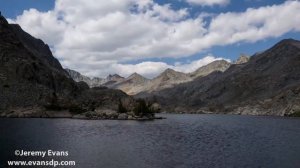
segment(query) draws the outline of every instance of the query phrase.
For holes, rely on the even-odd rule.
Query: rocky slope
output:
[[[167,111],[184,112],[203,112],[224,113],[245,114],[268,115],[288,115],[295,112],[300,111],[300,42],[292,39],[288,39],[280,42],[265,52],[254,55],[248,62],[241,64],[237,64],[231,65],[225,72],[215,72],[187,83],[181,84],[169,89],[142,96],[150,98],[155,97]]]
[[[117,111],[120,103],[130,111],[135,104],[135,100],[121,91],[103,88],[98,88],[90,89],[85,82],[75,82],[62,67],[57,59],[54,58],[48,46],[40,40],[33,37],[24,31],[17,25],[10,25],[3,16],[0,16],[0,116],[15,117],[69,117],[75,114],[92,111],[98,111],[108,110]]]

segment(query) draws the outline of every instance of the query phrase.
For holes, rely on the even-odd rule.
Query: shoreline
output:
[[[255,114],[247,114],[231,113],[188,113],[190,112],[186,113],[172,112],[173,113],[163,112],[161,113],[157,113],[160,114],[166,114],[183,115],[226,115],[231,116],[229,115],[234,116],[244,116],[261,117],[270,117],[287,118],[298,118],[299,120],[300,116],[284,115],[271,115],[263,114],[259,115]]]
[[[141,121],[145,121],[158,120],[167,119],[167,117],[161,116],[157,116],[149,118],[145,117],[137,117],[128,119],[108,118],[92,118],[81,116],[82,117],[70,116],[53,116],[49,117],[43,116],[28,116],[24,117],[12,116],[0,116],[0,119],[5,118],[14,118],[14,119],[18,118],[23,119],[21,118],[28,119],[69,119],[88,120],[122,120]],[[215,113],[158,113],[156,114],[167,115],[218,115],[223,116],[221,115],[230,116],[240,116],[259,117],[267,117],[286,118],[292,118],[299,119],[300,117],[294,116],[289,116],[271,115],[260,115],[242,114],[233,114]]]
[[[118,113],[117,111],[108,109],[99,109],[95,111],[90,111],[78,114],[71,112],[67,110],[58,111],[52,110],[46,110],[42,108],[32,107],[34,108],[25,108],[13,109],[5,111],[1,111],[0,118],[47,118],[51,119],[60,118],[72,119],[91,120],[127,120],[146,121],[163,119],[167,118],[158,115],[170,114],[183,115],[187,114],[194,115],[223,115],[246,116],[266,116],[270,117],[291,118],[300,118],[297,116],[282,115],[262,114],[258,115],[249,113],[233,113],[235,112],[227,113],[223,112],[219,113],[215,113],[206,111],[198,112],[168,112],[164,111],[159,113],[152,114],[136,115],[132,112],[122,113]]]
[[[167,119],[164,117],[156,116],[151,114],[139,116],[137,116],[130,112],[126,113],[118,113],[115,111],[109,110],[95,111],[91,111],[79,114],[75,114],[68,111],[50,111],[38,109],[25,109],[27,110],[21,109],[23,110],[14,110],[0,113],[0,118],[37,118],[54,119],[58,119],[62,118],[71,119],[92,120],[130,120],[143,121],[147,121],[161,119]]]
[[[159,120],[168,119],[165,117],[161,117],[147,118],[143,118],[127,119],[114,119],[110,118],[104,119],[85,118],[69,117],[0,117],[0,119],[66,119],[83,120],[114,120],[131,121],[148,121]]]

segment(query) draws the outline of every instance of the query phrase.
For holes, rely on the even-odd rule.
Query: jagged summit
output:
[[[119,81],[124,79],[125,78],[117,74],[112,74],[114,75],[109,74],[106,79],[109,81]]]
[[[108,77],[113,77],[122,78],[124,77],[119,76],[121,75],[115,74],[109,74]]]
[[[146,82],[150,80],[141,75],[137,73],[134,73],[131,75],[127,78],[126,78],[124,82],[129,82],[133,84],[142,85],[146,83]],[[133,85],[132,87],[134,87]]]
[[[140,79],[144,80],[148,79],[143,76],[135,72],[136,73],[131,74],[128,78],[125,79],[135,79],[140,80]]]
[[[170,68],[167,69],[160,74],[160,75],[155,78],[154,79],[154,80],[157,79],[171,80],[174,79],[184,79],[189,78],[187,77],[189,76],[184,73],[176,71]]]

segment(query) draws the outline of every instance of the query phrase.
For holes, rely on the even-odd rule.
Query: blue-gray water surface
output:
[[[295,168],[300,167],[300,119],[291,118],[253,116],[215,115],[196,115],[162,114],[168,119],[143,122],[137,121],[80,120],[68,119],[0,119],[0,167],[7,167],[6,161],[14,159],[25,160],[43,160],[35,157],[21,159],[14,156],[14,150],[29,150],[33,151],[48,150],[68,151],[69,156],[65,157],[59,157],[53,158],[59,160],[73,160],[77,162],[75,167],[90,168],[202,168],[213,168],[218,167],[222,168],[241,167],[262,167],[279,168],[288,167]]]

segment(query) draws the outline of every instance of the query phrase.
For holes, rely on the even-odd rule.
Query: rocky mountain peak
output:
[[[134,73],[128,77],[127,78],[122,80],[117,83],[118,86],[126,84],[130,84],[128,83],[132,84],[132,87],[135,87],[135,85],[142,84],[144,84],[147,80],[148,82],[148,79],[137,73]]]
[[[257,64],[266,65],[266,63],[274,62],[275,63],[279,63],[279,60],[282,61],[278,66],[282,67],[283,62],[285,62],[285,64],[289,64],[291,65],[292,63],[288,61],[292,55],[293,57],[295,53],[299,52],[300,48],[300,42],[296,40],[292,39],[284,39],[286,40],[282,40],[269,49],[262,52],[251,57],[251,60],[254,60]],[[273,67],[276,65],[272,65]]]
[[[171,73],[178,72],[170,68],[167,68],[164,72],[169,73]]]
[[[184,74],[183,73],[176,71],[170,68],[168,68],[160,74],[159,77],[166,76],[172,77],[173,75],[175,77],[176,76]]]
[[[237,60],[236,59],[235,64],[243,64],[249,61],[250,57],[246,55],[242,54],[241,54]]]
[[[127,79],[139,79],[137,80],[142,79],[147,79],[145,77],[135,72],[136,73],[131,74]]]
[[[298,41],[294,39],[289,38],[291,39],[286,39],[282,40],[273,47],[273,48],[277,48],[287,46],[295,46],[299,48],[300,48],[300,46],[299,41]]]
[[[8,25],[8,21],[5,19],[5,17],[0,14],[0,23],[1,25],[4,24]]]
[[[193,78],[202,77],[207,75],[213,72],[218,71],[224,72],[226,70],[230,67],[231,63],[228,62],[224,60],[217,60],[215,61],[214,61],[206,65],[199,68],[195,71],[191,73],[190,72],[190,76]]]
[[[172,87],[177,84],[186,82],[191,80],[191,78],[187,74],[173,70],[169,68],[167,69],[157,77],[152,80],[151,81],[150,87],[151,89],[149,90],[158,90],[160,89]]]
[[[82,82],[80,81],[87,83],[91,88],[94,87],[98,87],[105,83],[107,81],[104,79],[96,77],[92,78],[91,78],[87,76],[83,75],[78,72],[77,71],[66,68],[67,69],[65,69],[67,73],[71,76],[71,78],[77,82]]]
[[[125,78],[120,76],[121,75],[116,74],[110,75],[112,74],[108,75],[106,79],[108,80],[106,81],[117,81],[122,80]]]

